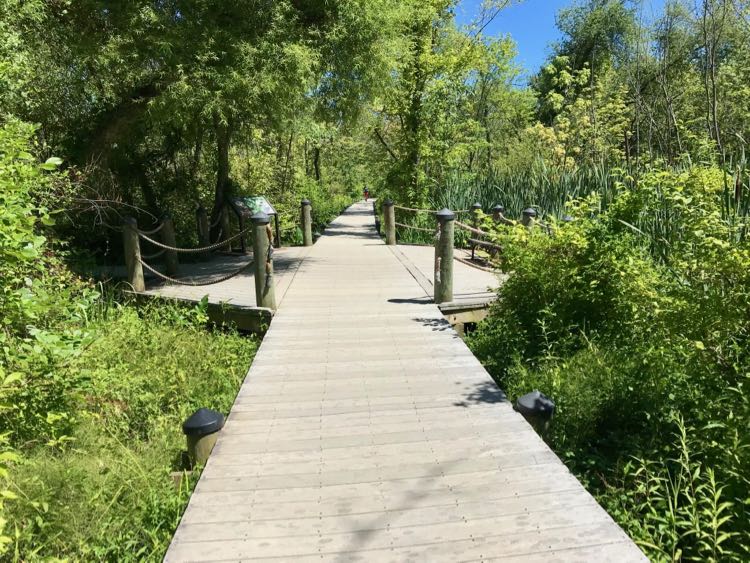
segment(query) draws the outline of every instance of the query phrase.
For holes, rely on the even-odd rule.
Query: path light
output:
[[[544,435],[548,428],[555,411],[555,405],[554,401],[539,391],[535,390],[518,398],[514,407],[532,426],[539,434]]]
[[[525,208],[522,213],[522,224],[525,226],[530,226],[533,222],[533,221],[537,216],[537,211],[532,208]]]
[[[223,415],[216,411],[205,408],[200,408],[191,415],[182,425],[183,432],[187,438],[187,444],[188,454],[192,464],[205,464],[218,438],[218,433],[222,429],[225,420]]]
[[[493,218],[495,221],[499,221],[501,217],[505,215],[505,209],[503,205],[498,204],[493,207],[492,212],[493,210]]]
[[[567,223],[575,221],[574,220],[574,219],[571,215],[567,214],[562,217],[562,221]]]

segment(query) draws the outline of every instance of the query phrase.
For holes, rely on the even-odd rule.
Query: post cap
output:
[[[191,415],[182,425],[183,433],[188,436],[197,437],[205,436],[220,431],[224,424],[224,416],[219,412],[206,408],[200,408]]]
[[[531,208],[527,208],[523,210],[522,214],[529,217],[535,217],[537,216],[537,212],[535,209]]]
[[[444,208],[436,213],[436,217],[441,221],[450,221],[455,219],[455,215],[450,209]]]
[[[565,222],[570,222],[574,221],[574,218],[570,215],[567,214],[562,217],[562,221]]]
[[[122,219],[122,223],[125,225],[132,226],[137,228],[137,220],[136,218],[131,216],[127,216]]]
[[[393,206],[394,204],[394,202],[389,198],[383,201],[383,206],[388,207]]]
[[[493,211],[497,213],[504,213],[505,211],[505,210],[504,206],[500,204],[496,204],[493,208]]]
[[[481,203],[477,202],[476,202],[472,205],[472,209],[475,210],[481,210],[482,208],[482,207]]]
[[[303,206],[307,206],[311,205],[311,204],[310,200],[306,199],[304,199],[301,201],[301,205]]]
[[[555,405],[554,401],[539,391],[534,389],[534,391],[520,397],[516,400],[515,409],[525,417],[529,416],[549,420],[552,418],[555,410]]]
[[[250,218],[253,224],[258,225],[264,225],[270,223],[270,217],[266,213],[262,212],[258,212],[253,214]]]
[[[163,221],[164,220],[172,219],[172,214],[168,211],[163,211],[160,217]]]

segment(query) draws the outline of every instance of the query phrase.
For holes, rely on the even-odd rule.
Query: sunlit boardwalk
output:
[[[444,320],[437,307],[423,299],[424,289],[373,231],[370,205],[355,205],[335,222],[299,265],[243,385],[165,558],[169,561],[492,561],[642,561],[644,556],[520,416],[513,411],[482,366]]]

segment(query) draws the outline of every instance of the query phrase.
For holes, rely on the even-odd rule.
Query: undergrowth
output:
[[[71,361],[56,362],[24,379],[24,386],[6,390],[5,401],[18,404],[32,394],[45,399],[3,413],[4,428],[10,429],[19,457],[10,472],[7,486],[13,498],[7,505],[13,558],[24,560],[50,557],[118,561],[160,560],[186,506],[193,478],[176,487],[169,473],[179,469],[184,442],[180,424],[197,408],[209,407],[227,414],[254,353],[256,343],[237,334],[207,331],[202,310],[155,307],[142,312],[113,303],[84,328],[80,352]],[[35,418],[44,419],[40,425],[27,426],[24,421]],[[52,380],[38,385],[37,378]]]
[[[697,167],[680,172],[645,173],[636,187],[621,186],[606,207],[596,195],[569,201],[566,210],[574,220],[560,223],[550,218],[550,229],[496,226],[488,218],[483,227],[493,231],[492,239],[503,247],[501,267],[510,274],[488,316],[468,342],[511,399],[537,388],[554,399],[558,408],[547,440],[652,560],[747,561],[750,557],[750,441],[746,430],[750,421],[748,337],[750,333],[750,246],[746,235],[748,223],[747,187],[714,167]]]

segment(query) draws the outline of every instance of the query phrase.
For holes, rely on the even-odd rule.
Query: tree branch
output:
[[[392,158],[397,161],[399,160],[398,158],[389,146],[385,140],[382,136],[378,128],[375,128],[374,131],[375,134],[378,139]]]

